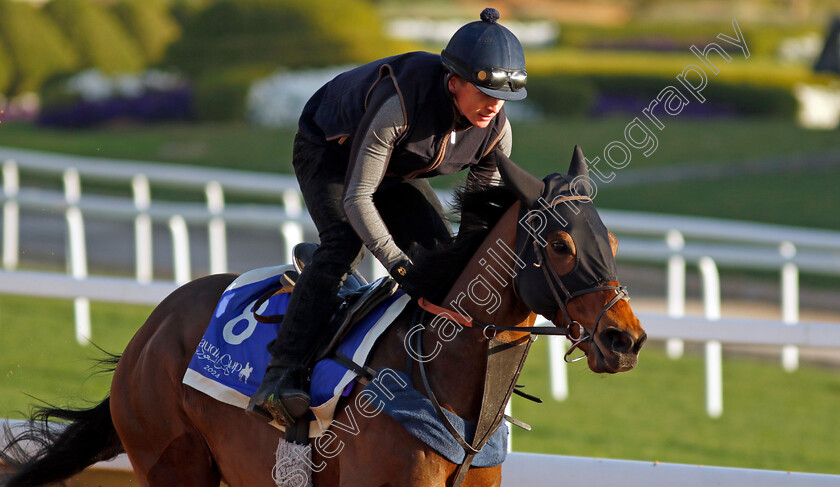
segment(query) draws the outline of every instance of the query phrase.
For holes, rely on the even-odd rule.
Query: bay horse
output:
[[[411,354],[416,360],[408,375],[439,408],[451,411],[491,433],[497,429],[525,357],[524,352],[498,377],[499,387],[485,385],[491,366],[487,344],[531,344],[530,332],[539,328],[565,334],[584,355],[589,368],[595,373],[615,373],[633,369],[646,336],[615,273],[616,238],[605,229],[588,195],[587,170],[580,148],[576,147],[568,175],[552,174],[541,180],[524,171],[502,154],[496,156],[505,185],[459,194],[461,225],[457,236],[441,247],[416,254],[415,263],[428,285],[432,313],[415,319],[418,303],[409,304],[375,346],[368,367],[404,370]],[[244,411],[218,401],[181,383],[184,374],[220,297],[235,275],[214,275],[195,280],[174,291],[157,306],[120,356],[112,358],[115,368],[109,397],[93,408],[81,410],[44,408],[27,433],[17,436],[17,443],[35,440],[43,446],[34,456],[14,459],[7,448],[3,459],[17,470],[3,486],[41,485],[66,479],[90,465],[126,452],[141,486],[218,486],[222,481],[231,486],[273,486],[274,453],[282,434],[278,429],[250,418]],[[328,445],[313,449],[312,464],[322,467],[311,474],[315,486],[422,486],[437,485],[500,486],[502,466],[469,468],[471,442],[465,444],[465,469],[408,433],[396,420],[385,414],[350,417],[341,404],[357,404],[362,385],[358,383],[336,410],[335,421],[355,425],[352,431],[334,429]],[[71,421],[58,433],[44,426],[51,417]],[[537,313],[545,315],[556,327],[533,327]]]

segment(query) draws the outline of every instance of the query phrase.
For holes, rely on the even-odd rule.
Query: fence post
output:
[[[722,344],[716,340],[712,340],[705,343],[706,405],[707,414],[712,418],[718,418],[723,414],[722,367]],[[703,283],[703,292],[704,314],[708,320],[716,321],[720,319],[721,314],[720,307],[720,285],[719,274],[715,262],[709,257],[702,257],[699,261],[699,267]]]
[[[282,223],[280,227],[280,231],[283,237],[286,253],[285,262],[289,263],[293,262],[293,255],[292,250],[294,246],[304,240],[304,234],[302,225],[298,221],[301,217],[303,212],[300,193],[296,190],[287,190],[282,193],[283,204],[287,217],[289,221]]]
[[[151,218],[148,212],[151,202],[151,197],[148,179],[144,174],[137,174],[132,179],[132,190],[134,206],[138,213],[135,218],[135,256],[136,280],[141,283],[150,283],[153,278],[153,247]]]
[[[188,229],[187,225],[183,217],[179,215],[175,215],[170,218],[169,225],[172,237],[174,278],[175,282],[180,285],[186,284],[191,278],[190,255]]]
[[[685,282],[686,262],[680,253],[686,245],[682,233],[676,230],[670,230],[666,235],[666,242],[673,255],[669,258],[667,266],[667,312],[669,316],[678,318],[685,316]],[[681,358],[684,352],[684,343],[682,339],[671,338],[666,341],[666,354],[672,359]]]
[[[205,191],[208,209],[212,216],[208,224],[208,234],[210,261],[210,274],[227,273],[227,256],[226,233],[226,225],[222,215],[225,206],[223,190],[221,184],[215,181],[211,181],[206,184]]]
[[[511,424],[508,428],[509,433],[508,434],[507,447],[507,451],[510,452],[512,451],[512,438],[513,428]],[[508,416],[512,417],[512,396],[508,401],[506,405],[504,414],[508,415]]]
[[[6,160],[2,166],[3,182],[3,189],[6,200],[3,206],[3,265],[6,270],[16,270],[19,259],[19,205],[16,199],[19,191],[19,174],[16,162],[12,160]]]
[[[551,392],[554,399],[558,401],[563,401],[567,399],[569,395],[567,366],[564,358],[566,350],[566,338],[562,336],[548,336],[548,343],[550,367],[551,387]]]
[[[798,267],[791,261],[796,254],[796,248],[792,242],[783,242],[779,248],[781,256],[788,261],[782,266],[781,275],[781,297],[782,319],[784,323],[793,326],[799,322],[799,292]],[[798,369],[799,362],[799,351],[797,347],[792,345],[783,346],[782,353],[782,364],[785,371],[792,372]]]
[[[83,217],[78,205],[81,198],[81,185],[78,171],[72,167],[63,172],[64,197],[68,206],[65,216],[68,226],[67,257],[68,271],[75,280],[83,280],[87,278],[88,272],[87,267],[85,234]],[[91,337],[90,306],[89,298],[84,297],[76,297],[74,301],[74,310],[75,332],[76,341],[81,345],[89,344]]]

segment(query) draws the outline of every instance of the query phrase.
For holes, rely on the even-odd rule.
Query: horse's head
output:
[[[497,156],[500,171],[505,182],[522,203],[517,231],[516,248],[520,269],[515,278],[515,288],[520,298],[531,310],[544,316],[558,327],[566,330],[572,343],[567,356],[577,347],[584,352],[591,370],[600,373],[614,373],[630,370],[636,365],[639,352],[647,337],[630,307],[628,294],[617,278],[615,259],[618,241],[605,227],[591,200],[587,166],[580,148],[576,146],[568,174],[552,174],[540,180],[520,168],[499,152]]]

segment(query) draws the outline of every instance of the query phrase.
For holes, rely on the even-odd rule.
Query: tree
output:
[[[7,50],[2,41],[0,41],[0,94],[5,95],[11,84],[14,73],[14,67],[11,58],[8,53]]]
[[[81,67],[96,67],[107,73],[134,72],[142,70],[145,66],[145,60],[138,45],[127,33],[115,16],[102,5],[86,0],[53,0],[44,7],[75,47],[80,56]]]
[[[294,68],[370,61],[389,51],[389,42],[384,36],[381,22],[373,6],[365,0],[345,0],[338,2],[327,0],[219,0],[187,18],[181,38],[171,46],[167,53],[167,62],[194,74],[240,64],[284,66]]]
[[[12,67],[12,72],[9,91],[12,95],[30,91],[37,91],[44,80],[56,74],[73,71],[78,65],[78,55],[61,31],[49,17],[30,5],[9,0],[0,0],[0,37],[6,46]]]
[[[134,38],[144,55],[146,63],[151,65],[161,61],[168,46],[180,36],[180,28],[169,11],[167,2],[160,0],[121,0],[112,8],[126,29]]]

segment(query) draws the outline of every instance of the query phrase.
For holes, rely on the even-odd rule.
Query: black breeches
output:
[[[268,345],[272,355],[288,366],[302,361],[324,329],[336,308],[334,297],[347,275],[353,271],[363,257],[363,244],[343,212],[342,205],[347,159],[341,153],[311,142],[297,135],[294,142],[293,165],[305,203],[319,233],[320,245],[313,255],[313,259],[298,278],[277,338]],[[445,217],[443,208],[427,181],[416,180],[384,181],[374,196],[374,202],[396,244],[408,254],[413,243],[428,247],[451,237],[451,229]]]

